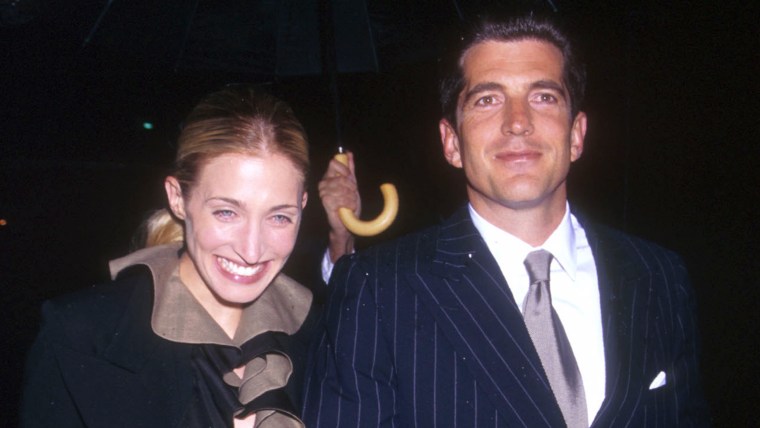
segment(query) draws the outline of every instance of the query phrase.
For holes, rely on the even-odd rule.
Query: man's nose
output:
[[[259,225],[255,223],[248,223],[241,229],[236,241],[236,253],[248,264],[254,264],[258,262],[262,254],[262,237]]]
[[[530,107],[527,101],[518,99],[511,99],[506,102],[504,113],[504,118],[502,126],[502,133],[505,135],[512,135],[519,136],[530,135],[533,131],[532,116]]]

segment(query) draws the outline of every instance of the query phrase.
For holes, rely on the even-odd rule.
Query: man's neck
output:
[[[565,199],[550,204],[546,204],[533,207],[514,209],[497,205],[471,203],[476,212],[488,222],[534,247],[542,245],[549,237],[562,221],[565,215],[567,204]]]

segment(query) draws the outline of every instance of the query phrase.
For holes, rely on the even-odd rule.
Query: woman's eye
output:
[[[235,212],[231,210],[217,210],[213,212],[215,216],[222,219],[230,219],[234,217],[235,216]]]
[[[281,215],[277,214],[279,215],[274,215],[272,218],[275,223],[278,224],[291,224],[292,222],[291,218],[285,215]]]

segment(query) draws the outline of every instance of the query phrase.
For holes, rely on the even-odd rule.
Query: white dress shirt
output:
[[[328,285],[334,265],[330,257],[329,248],[327,248],[324,253],[321,263],[321,273],[323,281]]]
[[[528,253],[538,249],[549,251],[554,257],[551,263],[550,282],[553,306],[563,325],[574,353],[582,377],[587,403],[589,424],[593,421],[605,397],[605,364],[599,290],[595,262],[584,230],[566,205],[566,212],[562,221],[543,244],[535,248],[488,222],[469,205],[469,211],[473,222],[499,265],[514,298],[521,311],[529,286],[529,278],[524,262]]]

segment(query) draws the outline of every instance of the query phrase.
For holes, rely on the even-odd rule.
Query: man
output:
[[[324,318],[325,330],[316,344],[305,393],[304,419],[308,427],[424,426],[499,427],[617,426],[660,427],[703,425],[708,423],[697,367],[697,336],[692,293],[683,264],[676,255],[653,244],[591,223],[572,214],[566,196],[566,178],[570,166],[583,152],[587,117],[580,111],[585,75],[565,35],[552,22],[529,15],[501,22],[484,21],[464,43],[453,74],[443,78],[441,97],[445,117],[439,122],[443,151],[448,163],[465,171],[469,204],[440,225],[341,259],[334,269]]]

